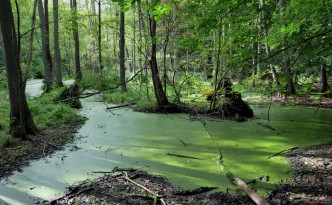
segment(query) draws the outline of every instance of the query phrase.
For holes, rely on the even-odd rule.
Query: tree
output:
[[[24,91],[25,89],[27,80],[28,80],[30,73],[31,66],[33,53],[33,47],[34,37],[35,29],[34,29],[36,21],[36,12],[38,1],[39,0],[34,0],[33,9],[33,13],[31,19],[31,30],[32,28],[30,35],[29,42],[29,46],[28,59],[25,73],[24,80],[24,84],[23,82],[24,87]]]
[[[42,0],[38,0],[38,8],[40,21],[40,25],[42,41],[42,51],[44,67],[45,83],[46,87],[45,91],[48,92],[51,90],[52,82],[52,68],[53,66],[52,59],[50,51],[49,34],[48,5],[48,0],[44,0],[44,7]]]
[[[120,14],[120,36],[119,45],[120,51],[119,55],[120,67],[120,78],[121,90],[122,92],[126,92],[126,85],[125,80],[126,82],[125,75],[125,69],[126,71],[125,64],[125,15],[124,11],[121,11]]]
[[[61,61],[61,56],[59,44],[59,26],[58,7],[58,0],[53,0],[53,8],[54,26],[54,69],[55,83],[57,86],[61,86],[63,85],[62,80]]]
[[[27,134],[34,134],[38,131],[35,125],[30,112],[26,99],[23,85],[23,81],[21,69],[19,60],[17,36],[16,35],[14,23],[12,10],[10,0],[0,0],[0,27],[4,50],[4,55],[7,78],[9,92],[10,106],[10,134],[14,137],[25,139]]]
[[[75,77],[76,81],[80,81],[82,78],[82,74],[80,62],[80,46],[78,29],[77,16],[77,4],[76,0],[70,0],[70,3],[72,11],[72,21],[73,35],[75,47],[75,67],[76,75]]]
[[[156,21],[153,17],[150,17],[150,35],[152,43],[151,46],[151,56],[150,63],[154,88],[155,95],[157,100],[157,104],[159,108],[166,107],[169,103],[167,97],[163,89],[160,78],[159,73],[157,61],[157,56],[156,58],[157,52],[156,33],[157,22]]]

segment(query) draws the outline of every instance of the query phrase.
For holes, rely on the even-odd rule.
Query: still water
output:
[[[270,123],[266,119],[267,108],[253,108],[257,119],[241,123],[219,120],[206,121],[206,130],[201,121],[192,121],[186,114],[175,114],[169,115],[138,113],[125,108],[107,111],[104,104],[87,99],[82,101],[83,107],[80,113],[88,118],[77,134],[77,139],[74,144],[68,145],[65,150],[57,152],[52,155],[30,163],[27,167],[0,182],[0,204],[31,204],[41,200],[51,200],[61,196],[68,186],[87,179],[93,179],[101,175],[92,172],[112,170],[115,166],[123,168],[130,167],[145,170],[154,174],[166,176],[173,184],[186,188],[195,188],[203,186],[218,186],[221,191],[236,189],[221,172],[215,161],[218,148],[222,151],[224,158],[224,163],[233,174],[245,181],[249,181],[264,175],[270,176],[270,181],[257,183],[256,188],[263,194],[269,191],[275,183],[291,177],[292,168],[283,157],[275,157],[267,159],[270,155],[291,147],[312,145],[332,141],[332,110],[320,109],[314,117],[315,108],[273,106],[270,115]],[[197,159],[178,157],[170,155],[181,155],[193,157]],[[35,84],[27,91],[41,88]]]

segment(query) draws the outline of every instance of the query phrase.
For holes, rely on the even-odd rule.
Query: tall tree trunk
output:
[[[29,77],[30,73],[31,66],[33,53],[33,45],[35,29],[36,16],[36,12],[38,0],[34,0],[33,11],[33,13],[31,19],[31,29],[32,29],[30,33],[29,44],[29,50],[28,55],[27,66],[25,72],[23,84],[24,88],[24,91],[26,87],[26,83]]]
[[[159,108],[165,107],[165,106],[169,104],[167,97],[163,89],[160,78],[158,68],[156,55],[157,51],[156,38],[156,29],[157,23],[153,17],[150,17],[150,35],[152,43],[151,48],[151,56],[150,63],[154,88],[155,95],[157,100],[157,104]]]
[[[6,70],[7,79],[9,91],[10,107],[10,131],[12,136],[25,139],[27,134],[34,134],[38,131],[34,123],[26,100],[25,93],[23,87],[23,81],[22,74],[19,61],[17,39],[15,30],[13,17],[11,5],[10,0],[0,0],[0,26],[1,34],[3,42],[4,50],[4,54]]]
[[[132,72],[135,73],[136,73],[136,12],[134,9],[133,14],[133,38],[132,43],[133,41],[132,50]]]
[[[61,55],[59,45],[59,27],[58,8],[58,0],[53,0],[53,8],[54,26],[54,68],[55,84],[58,86],[62,86],[63,84],[62,79],[61,60]]]
[[[52,63],[52,59],[50,50],[49,35],[49,31],[48,10],[48,0],[44,0],[44,7],[42,0],[38,0],[38,6],[40,22],[41,33],[42,41],[42,51],[44,67],[45,83],[46,87],[45,91],[48,92],[51,90],[52,82],[52,68],[53,64]]]
[[[101,39],[101,26],[102,28],[101,23],[101,0],[99,0],[98,3],[98,51],[99,67],[99,71],[101,71],[103,69],[102,56]]]
[[[80,81],[82,78],[82,74],[80,62],[80,52],[79,35],[78,31],[77,14],[77,5],[76,0],[71,0],[71,7],[73,15],[72,20],[73,31],[73,35],[75,47],[75,72],[76,74],[75,79],[76,81]]]
[[[119,56],[120,66],[120,78],[121,90],[122,92],[126,92],[127,91],[126,87],[125,78],[125,15],[123,11],[121,11],[120,14],[120,37],[119,44],[120,52]]]
[[[259,2],[259,9],[261,10],[259,20],[260,25],[261,23],[261,27],[263,34],[264,37],[267,38],[268,29],[268,25],[266,23],[265,9],[265,5],[264,0],[258,0]],[[274,79],[276,86],[280,87],[280,83],[277,74],[276,70],[272,64],[270,62],[269,64],[270,70],[272,74],[273,79]],[[271,55],[270,54],[270,47],[266,42],[265,45],[265,51],[267,56]]]

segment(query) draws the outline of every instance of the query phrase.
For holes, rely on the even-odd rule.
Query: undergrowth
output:
[[[77,110],[70,108],[67,104],[61,103],[58,104],[53,101],[59,98],[59,96],[63,91],[66,87],[54,88],[51,93],[47,93],[35,98],[28,100],[29,107],[34,121],[38,129],[43,130],[48,128],[57,126],[65,124],[79,124],[84,122],[85,118],[78,114]],[[12,140],[9,134],[9,126],[10,122],[9,117],[9,112],[10,108],[9,106],[9,102],[5,94],[7,92],[0,92],[0,96],[1,100],[0,105],[0,148],[2,147],[9,146]]]

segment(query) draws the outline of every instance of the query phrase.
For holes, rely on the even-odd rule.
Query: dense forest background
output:
[[[23,89],[27,80],[33,78],[44,79],[45,86],[44,91],[49,92],[55,86],[62,86],[64,79],[75,79],[82,90],[92,89],[106,92],[104,98],[116,103],[135,102],[144,109],[153,106],[163,109],[170,104],[184,102],[199,102],[201,96],[206,96],[211,102],[208,106],[210,110],[215,108],[220,94],[250,90],[269,96],[275,95],[296,97],[313,92],[321,96],[327,96],[331,93],[328,78],[331,73],[331,14],[332,2],[328,0],[307,0],[303,1],[289,0],[272,1],[268,0],[246,1],[231,0],[227,1],[195,1],[191,0],[147,1],[86,0],[82,1],[70,0],[17,0],[11,2],[14,26],[17,36],[17,56],[22,69]],[[5,76],[5,61],[2,54],[5,52],[1,47],[0,64],[1,87],[6,90],[8,85]],[[116,88],[120,88],[120,92],[116,92]]]
[[[93,74],[100,79],[94,82],[117,83],[120,77],[119,66],[124,66],[128,76],[147,67],[151,54],[151,44],[156,43],[158,67],[163,80],[163,84],[172,85],[174,77],[193,76],[207,80],[217,76],[229,76],[241,84],[250,81],[250,85],[254,85],[256,79],[268,73],[274,78],[274,89],[284,93],[293,94],[309,82],[321,82],[320,91],[324,92],[328,90],[326,82],[326,74],[330,74],[331,56],[331,1],[325,0],[306,0],[301,2],[293,0],[266,1],[262,0],[252,1],[154,1],[147,2],[132,1],[88,0],[78,2],[75,10],[69,1],[59,0],[58,5],[58,18],[54,14],[55,9],[54,2],[26,0],[11,1],[20,45],[20,56],[23,73],[27,73],[29,78],[45,78],[42,50],[41,27],[49,27],[49,43],[53,60],[60,60],[53,55],[58,43],[61,53],[60,63],[63,75],[71,77],[75,77],[75,44],[73,33],[79,33],[79,57],[83,76],[87,77]],[[49,7],[45,13],[48,17],[44,26],[38,17],[38,6],[34,8],[34,3],[44,3],[44,10]],[[156,32],[153,37],[151,31],[151,18],[156,19]],[[4,59],[1,53],[0,62],[1,75],[4,79]],[[58,24],[58,42],[54,41],[55,24]],[[124,38],[120,43],[121,37],[124,32]],[[124,62],[120,61],[119,57],[124,58]],[[24,72],[28,67],[30,72]],[[141,81],[148,80],[142,77]],[[124,50],[120,47],[124,44]]]

